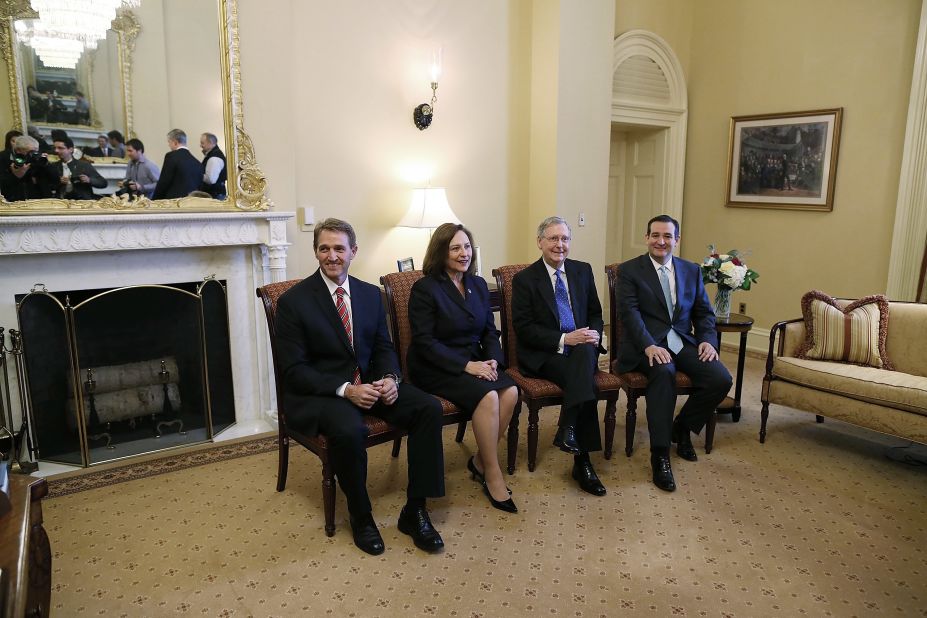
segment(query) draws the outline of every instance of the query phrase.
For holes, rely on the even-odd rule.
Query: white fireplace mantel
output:
[[[128,214],[48,216],[13,216],[0,218],[0,255],[29,255],[83,252],[253,245],[260,246],[273,282],[285,278],[286,260],[286,222],[295,215],[291,212],[258,212],[254,213],[220,212],[222,213]]]

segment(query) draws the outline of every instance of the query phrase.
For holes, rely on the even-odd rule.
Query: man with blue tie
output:
[[[696,462],[697,456],[691,441],[690,432],[699,433],[729,391],[732,381],[730,374],[720,361],[714,343],[717,337],[714,315],[703,284],[699,265],[673,256],[673,252],[680,238],[679,222],[667,215],[659,215],[649,221],[645,238],[649,252],[620,265],[617,298],[623,328],[621,345],[618,351],[618,372],[640,371],[647,375],[646,403],[654,484],[661,489],[673,492],[676,488],[669,457],[671,443],[677,443],[677,454],[684,459]],[[677,368],[690,376],[694,389],[674,422],[673,417],[676,401],[675,375]]]
[[[541,258],[513,277],[512,316],[518,343],[517,352],[520,369],[525,373],[552,381],[563,389],[564,397],[554,445],[574,456],[573,477],[584,491],[597,496],[605,496],[606,490],[597,476],[589,457],[589,452],[602,450],[597,410],[597,394],[594,380],[599,352],[605,352],[600,343],[603,324],[601,305],[596,290],[591,267],[588,263],[567,259],[570,250],[571,228],[563,218],[555,216],[544,220],[537,229],[537,244],[542,254]]]

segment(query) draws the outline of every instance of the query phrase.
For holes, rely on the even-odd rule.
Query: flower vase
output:
[[[728,319],[731,312],[731,297],[733,290],[719,285],[714,300],[714,311],[717,318]]]

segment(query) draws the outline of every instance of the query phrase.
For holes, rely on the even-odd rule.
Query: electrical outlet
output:
[[[586,220],[584,212],[580,212],[579,214],[578,223],[580,227],[582,227],[586,225]]]
[[[741,314],[745,314],[746,312],[746,304],[745,302],[741,302],[740,304],[739,302],[739,311],[737,311]]]

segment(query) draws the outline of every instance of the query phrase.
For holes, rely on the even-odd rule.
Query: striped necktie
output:
[[[344,300],[345,290],[339,286],[336,290],[337,301],[336,299],[336,308],[348,338],[349,343],[353,350],[353,338],[350,319],[350,314],[347,305]],[[359,367],[355,367],[353,374],[352,382],[355,386],[361,384]]]
[[[664,265],[659,268],[659,278],[664,295],[668,310],[671,327],[667,335],[667,342],[670,349],[674,354],[678,353],[683,347],[683,343],[679,335],[672,327],[674,309],[668,275],[668,268]]]

